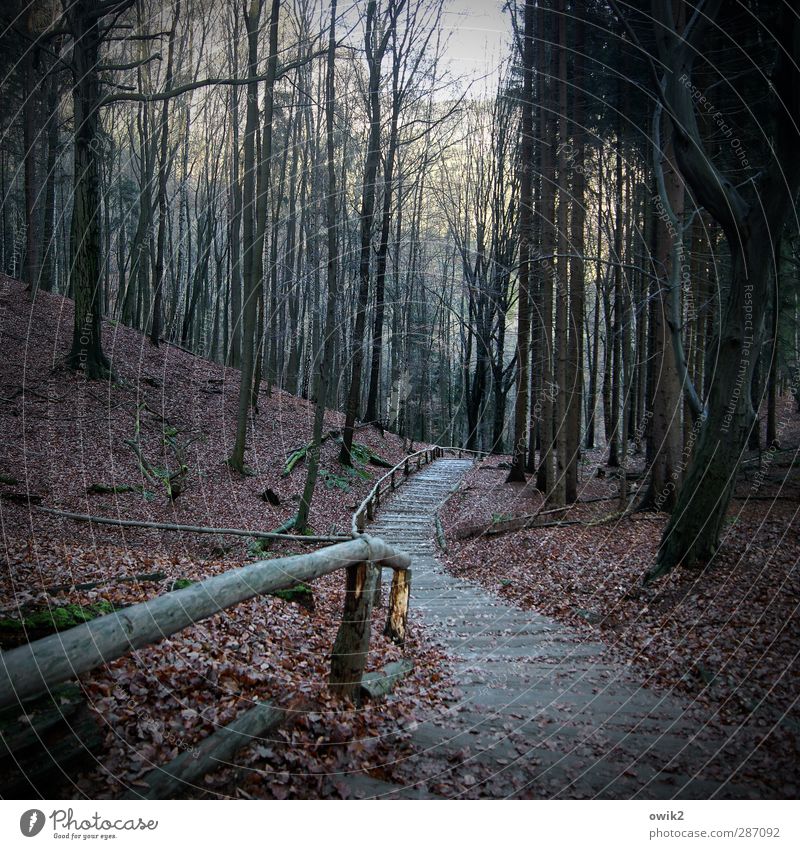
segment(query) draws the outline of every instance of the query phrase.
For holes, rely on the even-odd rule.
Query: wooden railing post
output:
[[[408,457],[405,460],[404,469],[404,473],[407,477],[410,474]]]
[[[365,515],[363,511],[362,511],[357,514],[356,521],[357,528],[360,533],[364,533],[366,525]]]
[[[371,497],[367,502],[366,513],[368,522],[374,518],[373,500]]]
[[[393,491],[396,487],[395,480],[395,473],[393,470],[391,473],[391,488]]]
[[[407,621],[409,606],[411,578],[411,570],[394,570],[390,594],[389,607],[384,633],[396,644],[402,646],[405,640],[407,629]]]
[[[329,685],[332,692],[341,697],[349,698],[357,703],[360,698],[360,687],[369,648],[371,624],[370,619],[374,597],[375,568],[371,563],[363,562],[346,568],[345,599],[342,620],[335,641],[332,653]]]

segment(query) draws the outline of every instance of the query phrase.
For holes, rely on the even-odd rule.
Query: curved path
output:
[[[718,785],[697,777],[713,755],[693,739],[692,724],[684,718],[684,706],[676,699],[643,687],[624,664],[610,660],[603,644],[589,641],[552,619],[504,603],[477,586],[449,575],[437,561],[433,526],[436,511],[471,466],[471,460],[440,459],[417,474],[392,496],[368,531],[412,556],[411,627],[423,622],[454,660],[461,698],[447,714],[417,725],[411,736],[415,754],[398,767],[402,788],[354,775],[348,783],[354,796],[371,797],[420,797],[457,794],[447,779],[457,776],[464,796],[473,797],[587,798],[707,798],[719,790]]]

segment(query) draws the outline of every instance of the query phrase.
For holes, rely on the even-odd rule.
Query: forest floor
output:
[[[116,383],[87,383],[61,365],[72,333],[72,303],[58,296],[39,293],[33,304],[18,282],[0,277],[0,343],[5,358],[0,377],[0,509],[5,562],[0,578],[0,619],[17,619],[33,610],[104,601],[118,605],[143,601],[170,590],[176,580],[196,580],[266,557],[313,549],[297,542],[257,546],[243,538],[88,525],[41,512],[38,506],[119,518],[271,531],[294,514],[305,477],[305,463],[283,477],[285,458],[310,439],[313,404],[264,385],[247,458],[253,477],[234,475],[225,464],[235,430],[239,374],[168,344],[154,349],[140,333],[107,322],[104,343],[117,375]],[[797,518],[800,488],[795,452],[763,455],[768,480],[756,487],[756,462],[742,474],[720,553],[703,573],[676,572],[646,591],[640,577],[654,556],[665,518],[644,513],[595,525],[566,525],[458,540],[459,531],[541,509],[541,497],[531,488],[505,484],[504,457],[491,457],[474,468],[440,513],[448,545],[447,567],[505,601],[554,617],[588,639],[601,640],[649,686],[673,692],[696,706],[698,726],[713,734],[738,734],[745,757],[737,766],[737,780],[782,797],[798,792],[797,646],[800,642]],[[297,708],[297,721],[277,733],[270,746],[250,746],[239,758],[239,770],[220,769],[188,795],[294,798],[338,797],[342,773],[359,772],[392,782],[391,764],[410,752],[414,724],[444,713],[459,698],[452,660],[412,608],[406,652],[417,668],[384,702],[355,711],[328,698],[325,681],[343,599],[343,576],[331,575],[314,583],[314,611],[275,597],[252,599],[81,678],[105,740],[98,759],[72,775],[61,791],[64,797],[114,797],[135,786],[154,764],[164,764],[260,698]],[[352,511],[382,470],[365,463],[349,477],[336,462],[336,442],[331,437],[322,452],[327,479],[318,485],[310,521],[318,534],[347,532]],[[188,470],[175,500],[145,476],[128,441],[136,439],[153,469],[174,469],[183,457]],[[581,499],[612,498],[615,479],[596,477],[602,456],[587,451],[581,469]],[[406,453],[402,440],[369,427],[358,430],[356,439],[390,462]],[[377,669],[400,654],[381,634],[383,612],[377,610],[367,668]],[[564,518],[589,522],[614,514],[619,505],[611,499],[573,506]],[[781,408],[783,449],[800,445],[799,420],[788,399]],[[95,485],[134,487],[133,491],[101,494],[87,492]],[[341,428],[342,416],[328,412],[326,429]],[[120,578],[159,572],[157,579],[123,582]],[[103,585],[79,591],[73,584],[103,580]],[[268,488],[277,496],[277,506],[261,497]]]
[[[663,514],[635,513],[621,519],[617,477],[603,466],[603,451],[585,451],[581,466],[580,502],[561,514],[540,515],[536,521],[550,526],[493,534],[512,518],[547,510],[532,480],[526,486],[506,483],[508,457],[488,457],[472,469],[439,514],[449,549],[442,559],[453,575],[473,581],[500,600],[553,617],[589,638],[605,642],[610,655],[632,666],[645,685],[690,701],[700,734],[728,749],[716,765],[719,780],[752,787],[755,794],[793,798],[800,789],[800,662],[797,655],[800,644],[800,589],[798,523],[800,480],[797,447],[800,443],[800,419],[791,397],[780,399],[781,452],[750,454],[740,473],[721,544],[713,561],[700,571],[677,570],[647,589],[642,586],[643,573],[654,560],[666,518]],[[643,459],[638,455],[629,466],[631,473],[641,469]],[[765,479],[755,476],[761,467]]]
[[[313,545],[281,542],[261,545],[233,536],[199,535],[81,523],[39,511],[38,506],[106,517],[270,531],[295,514],[305,478],[305,462],[283,477],[286,456],[310,439],[314,407],[309,402],[263,385],[246,460],[255,474],[246,478],[232,473],[225,463],[235,432],[239,374],[165,343],[156,350],[139,332],[106,322],[103,341],[117,377],[116,383],[88,383],[61,365],[72,333],[72,301],[40,292],[33,303],[19,282],[0,277],[0,434],[0,507],[4,563],[0,578],[0,620],[10,620],[71,604],[135,604],[171,590],[175,581],[198,580],[260,559],[314,549]],[[409,718],[447,703],[447,656],[413,626],[404,653],[416,663],[416,671],[382,704],[355,712],[329,698],[326,688],[329,660],[342,610],[344,576],[336,573],[314,582],[314,610],[272,596],[250,600],[80,678],[104,735],[104,752],[60,790],[65,797],[108,797],[122,794],[156,764],[162,765],[250,706],[253,698],[297,707],[297,721],[277,733],[274,746],[250,747],[241,760],[242,774],[220,769],[192,794],[309,798],[337,793],[331,778],[344,771],[369,769],[402,752]],[[350,514],[384,470],[365,463],[351,476],[338,464],[334,438],[325,443],[322,466],[329,478],[318,483],[310,519],[316,534],[349,533]],[[134,440],[138,418],[141,453],[155,469],[177,469],[174,445],[183,446],[188,472],[174,501],[145,476],[127,440]],[[399,437],[369,427],[357,430],[355,439],[388,461],[399,462],[407,447]],[[376,610],[368,669],[376,669],[399,657],[400,651],[382,635],[382,610]],[[100,494],[86,492],[95,484],[138,487],[136,491]],[[341,428],[343,416],[327,413],[325,429]],[[281,502],[275,507],[260,497],[269,487]],[[104,580],[104,585],[79,591],[71,585]],[[118,580],[160,572],[157,580]]]

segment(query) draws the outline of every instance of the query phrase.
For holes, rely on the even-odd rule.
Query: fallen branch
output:
[[[267,702],[260,702],[228,725],[220,728],[195,746],[186,749],[167,765],[152,769],[143,780],[144,786],[132,789],[122,798],[129,799],[165,799],[194,787],[205,774],[224,766],[230,766],[234,755],[242,748],[255,742],[269,742],[265,735],[283,725],[294,712],[278,708]]]
[[[567,520],[530,524],[521,527],[509,528],[488,529],[484,532],[488,536],[492,536],[520,530],[529,530],[573,526],[594,527],[606,524],[626,518],[631,518],[634,511],[629,508],[624,511],[620,511],[598,519],[589,521],[575,520]]]
[[[291,474],[297,464],[305,458],[308,452],[314,445],[313,441],[298,448],[292,450],[287,456],[281,476],[286,477]],[[326,442],[329,438],[337,438],[341,432],[336,429],[331,429],[320,439],[320,446]]]
[[[442,551],[446,553],[447,551],[446,537],[444,531],[441,521],[438,514],[435,519],[435,531],[437,544]]]
[[[101,483],[93,483],[86,488],[86,494],[122,494],[134,492],[141,492],[142,488],[140,487],[128,484],[112,485]]]
[[[400,681],[414,670],[414,665],[412,661],[405,658],[388,664],[379,671],[364,674],[361,683],[361,694],[362,700],[376,699],[388,695]]]
[[[539,517],[557,514],[563,515],[573,508],[583,505],[603,501],[619,501],[619,495],[590,499],[547,510],[541,509],[534,513],[516,516],[489,524],[469,525],[456,528],[453,532],[454,537],[459,540],[468,539],[484,535],[491,536],[528,529],[554,527],[582,524],[587,526],[608,521],[611,517],[605,517],[595,522],[585,522],[577,520],[565,520],[543,523],[535,523]],[[633,512],[630,507],[625,512],[612,514],[612,516],[620,518]],[[627,498],[632,499],[636,493],[632,492]]]
[[[10,502],[16,504],[31,506],[38,506],[43,499],[43,496],[35,493],[19,492],[3,492],[0,496],[2,499]]]
[[[78,583],[67,583],[43,587],[45,592],[52,593],[75,590],[86,590],[115,583],[143,582],[148,581],[160,581],[166,578],[166,573],[160,572],[155,572],[151,573],[143,573],[127,576],[113,577],[90,582]]]
[[[303,536],[277,532],[262,532],[243,529],[197,526],[163,523],[140,520],[129,520],[83,514],[44,507],[36,507],[39,511],[63,517],[72,520],[123,527],[133,527],[180,532],[239,536],[251,538],[278,539],[300,542],[314,543],[319,542],[340,542],[352,538],[345,535],[311,536]]]
[[[0,717],[0,779],[5,798],[30,798],[33,794],[48,798],[58,797],[63,792],[65,777],[90,764],[103,747],[103,735],[93,712],[88,709],[85,693],[78,686],[71,684],[54,688],[42,698],[11,710],[4,711]]]

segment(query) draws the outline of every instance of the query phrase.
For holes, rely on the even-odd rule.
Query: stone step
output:
[[[717,787],[701,775],[713,755],[694,741],[691,724],[684,720],[684,705],[674,697],[645,688],[628,667],[610,658],[604,646],[547,617],[509,605],[475,585],[447,574],[437,561],[434,527],[435,512],[457,486],[472,460],[440,459],[421,470],[385,499],[367,531],[412,556],[411,627],[423,627],[452,657],[459,698],[437,722],[422,722],[410,733],[415,752],[396,768],[412,789],[418,783],[414,773],[429,776],[463,775],[477,762],[490,778],[458,793],[471,797],[569,798],[578,797],[669,799],[711,796]],[[401,790],[368,777],[348,778],[362,798],[399,798]],[[415,792],[428,793],[421,784]]]

